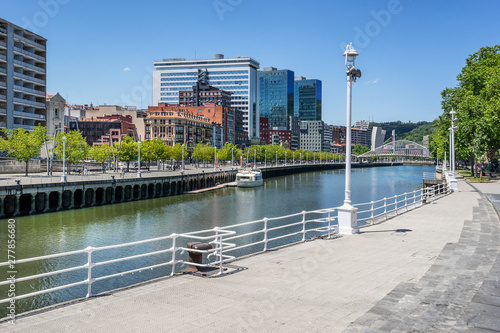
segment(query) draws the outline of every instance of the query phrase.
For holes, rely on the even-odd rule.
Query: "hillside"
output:
[[[423,143],[423,136],[432,134],[433,130],[433,123],[423,121],[415,123],[403,123],[400,121],[395,121],[397,122],[370,123],[370,128],[376,126],[381,128],[386,131],[385,141],[390,140],[392,133],[393,128],[396,133],[396,140],[409,140],[421,144]]]

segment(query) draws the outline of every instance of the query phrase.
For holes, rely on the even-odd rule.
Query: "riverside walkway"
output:
[[[359,235],[345,236],[329,240],[319,239],[240,259],[231,264],[247,269],[218,278],[206,278],[190,275],[180,275],[92,298],[65,304],[19,316],[13,326],[5,322],[0,324],[0,331],[15,332],[298,332],[459,332],[467,331],[491,332],[500,330],[500,281],[500,224],[497,211],[500,211],[500,183],[479,184],[472,186],[460,179],[459,186],[460,191],[380,224],[362,228]]]

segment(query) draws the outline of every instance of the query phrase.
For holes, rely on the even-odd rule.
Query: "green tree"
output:
[[[352,154],[353,154],[358,156],[363,154],[371,150],[367,147],[360,144],[358,144],[354,146],[352,150]]]
[[[181,144],[179,143],[177,143],[173,148],[172,146],[171,154],[171,158],[179,162],[180,161],[182,160],[182,153],[183,149]],[[186,157],[186,151],[184,147],[184,157]]]
[[[133,138],[129,136],[126,136],[122,138],[121,142],[115,142],[115,147],[118,152],[118,160],[122,162],[127,162],[127,173],[129,170],[129,166],[130,162],[138,158],[138,146],[137,142],[135,142]]]
[[[89,151],[89,156],[97,162],[102,163],[103,174],[104,172],[104,163],[108,160],[110,160],[113,156],[114,151],[114,147],[110,146],[106,144],[99,144],[101,145],[92,146]]]
[[[7,156],[12,157],[19,161],[24,161],[26,164],[25,174],[28,175],[28,164],[30,159],[40,155],[40,150],[42,145],[45,140],[47,128],[42,126],[36,126],[30,131],[26,131],[22,128],[15,130],[9,130],[3,127],[2,132],[5,136],[6,140],[0,139],[0,151],[4,151],[7,152]]]
[[[483,47],[477,52],[471,55],[466,59],[466,63],[461,72],[457,77],[458,83],[457,87],[445,89],[442,93],[442,103],[443,113],[436,121],[436,130],[431,139],[430,147],[434,155],[439,147],[439,155],[444,154],[445,148],[449,153],[448,144],[448,129],[451,125],[451,120],[449,112],[453,109],[456,113],[457,121],[455,135],[456,158],[467,158],[471,159],[471,165],[475,165],[482,156],[486,156],[490,160],[494,159],[500,147],[500,44],[492,47]]]
[[[56,137],[55,148],[54,153],[60,161],[66,160],[65,161],[68,165],[68,172],[69,174],[71,169],[70,165],[81,161],[85,159],[88,155],[89,147],[85,139],[80,131],[75,130],[65,133],[58,133]],[[63,137],[67,138],[64,145],[63,143]]]
[[[163,153],[166,148],[166,146],[161,139],[156,138],[142,142],[141,143],[141,160],[148,162],[148,170],[152,161],[157,161],[162,159]]]

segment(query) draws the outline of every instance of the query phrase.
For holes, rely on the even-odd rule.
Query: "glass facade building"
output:
[[[290,116],[293,116],[294,110],[294,100],[293,96],[294,92],[294,72],[289,70],[277,70],[271,67],[258,72],[259,80],[259,112],[260,116],[268,118],[269,125],[269,129],[277,128],[278,129],[288,129],[288,120]]]
[[[231,107],[243,112],[243,129],[248,132],[248,138],[259,137],[259,122],[257,108],[257,71],[260,64],[252,58],[244,57],[225,59],[223,55],[217,54],[214,59],[188,60],[182,58],[172,59],[166,59],[154,63],[153,80],[153,105],[158,107],[158,103],[179,104],[179,91],[192,90],[196,84],[199,70],[206,70],[208,74],[208,84],[221,90],[231,92]]]
[[[302,120],[309,121],[318,121],[322,119],[322,81],[315,79],[307,79],[300,77],[295,79],[294,86],[294,116],[298,117]]]

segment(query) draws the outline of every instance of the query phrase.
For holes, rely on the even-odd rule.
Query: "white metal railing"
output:
[[[54,286],[48,286],[47,289],[38,290],[11,298],[1,299],[0,303],[21,299],[81,285],[87,285],[87,297],[92,296],[92,283],[161,267],[170,266],[170,275],[176,274],[178,267],[187,264],[200,267],[218,267],[218,275],[223,274],[223,264],[243,255],[267,251],[275,247],[304,241],[312,236],[318,236],[331,238],[332,234],[338,233],[338,223],[337,208],[328,208],[257,220],[199,231],[160,237],[121,244],[98,247],[89,247],[79,250],[31,258],[16,260],[15,265],[64,257],[87,254],[86,259],[75,266],[0,282],[0,286],[4,285],[43,278],[76,271],[86,271],[86,278],[75,282]],[[364,226],[384,220],[420,206],[424,203],[433,201],[452,192],[447,183],[437,185],[375,201],[353,205],[358,208],[358,226]],[[129,261],[129,267],[111,273],[107,271],[102,275],[93,273],[93,268]],[[201,264],[185,261],[185,251],[201,253],[206,255],[207,263]],[[190,241],[205,242],[214,246],[209,250],[188,249],[186,244]],[[134,253],[134,248],[143,244],[155,247],[154,251],[138,253],[138,248]],[[143,263],[143,259],[167,254],[168,258],[158,257],[152,262]],[[0,266],[9,266],[13,262],[2,262]],[[105,254],[110,251],[120,249],[118,253]],[[102,252],[100,260],[95,256]],[[141,259],[140,263],[133,260]]]

